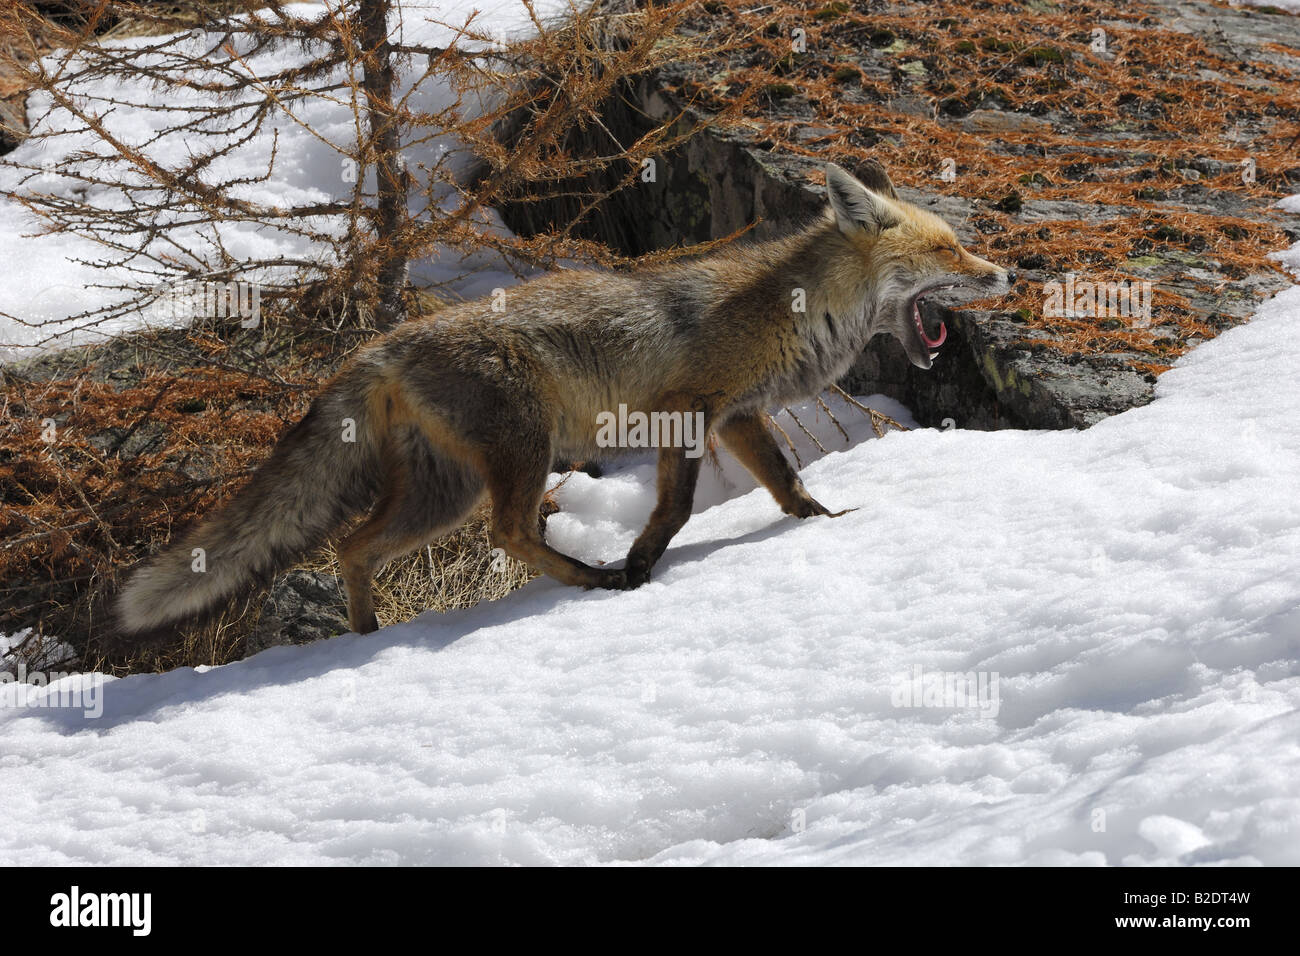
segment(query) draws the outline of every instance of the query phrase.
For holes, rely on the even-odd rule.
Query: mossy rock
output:
[[[1163,224],[1155,227],[1148,231],[1148,236],[1158,241],[1169,242],[1185,242],[1189,237],[1185,232],[1173,226],[1167,224]]]
[[[813,13],[814,19],[825,22],[839,18],[849,11],[850,5],[842,0],[838,0],[818,10]]]
[[[1014,51],[1015,45],[1011,41],[996,37],[984,37],[979,40],[979,47],[985,51],[997,53],[1008,53]]]
[[[1023,202],[1022,198],[1018,192],[1013,191],[994,203],[993,208],[1003,212],[1014,214],[1020,212],[1023,207]]]
[[[1019,55],[1018,60],[1022,64],[1036,67],[1052,64],[1060,64],[1066,62],[1070,57],[1068,52],[1056,47],[1046,46],[1029,48]]]

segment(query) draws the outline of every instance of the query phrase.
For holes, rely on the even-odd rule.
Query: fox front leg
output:
[[[638,587],[649,579],[651,569],[665,551],[670,541],[690,517],[702,456],[688,457],[684,448],[666,447],[660,450],[657,479],[657,504],[647,524],[630,549],[625,566],[626,587],[630,589]]]
[[[853,509],[832,512],[809,494],[798,474],[786,458],[763,420],[761,412],[746,412],[732,417],[718,427],[717,434],[727,448],[741,463],[772,495],[785,513],[801,518],[816,516],[838,517]]]

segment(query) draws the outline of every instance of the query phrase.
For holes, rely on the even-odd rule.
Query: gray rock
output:
[[[1052,122],[1032,115],[995,110],[979,109],[968,114],[960,120],[959,125],[964,131],[983,134],[996,134],[1008,132],[1037,132],[1050,133],[1053,128]]]
[[[247,640],[247,654],[252,654],[273,646],[308,643],[348,632],[346,605],[340,582],[331,574],[300,569],[278,576],[267,594],[262,606],[259,622]]]

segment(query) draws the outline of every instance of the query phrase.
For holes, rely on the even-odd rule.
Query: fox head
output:
[[[900,199],[885,170],[877,163],[865,162],[858,170],[858,179],[832,163],[826,166],[827,188],[834,219],[859,260],[874,299],[874,330],[892,333],[901,343],[913,365],[926,370],[948,335],[943,320],[925,316],[922,301],[943,291],[963,289],[984,294],[1006,293],[1010,288],[1014,274],[963,249],[951,227],[934,215]]]

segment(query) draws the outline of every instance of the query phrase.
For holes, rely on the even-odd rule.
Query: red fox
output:
[[[596,434],[613,411],[691,415],[730,450],[791,516],[838,516],[812,497],[766,427],[765,411],[816,394],[843,374],[876,332],[893,333],[914,365],[927,370],[947,334],[943,323],[928,328],[919,306],[923,298],[954,286],[1002,294],[1014,276],[965,250],[943,220],[900,199],[882,166],[867,162],[854,178],[836,165],[826,165],[829,212],[797,234],[773,242],[731,247],[699,259],[619,273],[575,270],[549,274],[507,290],[503,313],[485,298],[409,321],[374,341],[347,362],[236,498],[136,571],[116,601],[118,625],[127,635],[159,630],[212,611],[225,600],[270,578],[368,512],[339,546],[351,628],[362,634],[378,628],[372,600],[372,574],[385,563],[458,528],[486,493],[492,504],[491,540],[509,555],[569,585],[626,590],[642,585],[689,515],[701,459],[697,451],[672,442],[658,451],[657,506],[620,567],[592,567],[547,545],[537,515],[552,461],[609,459]]]

